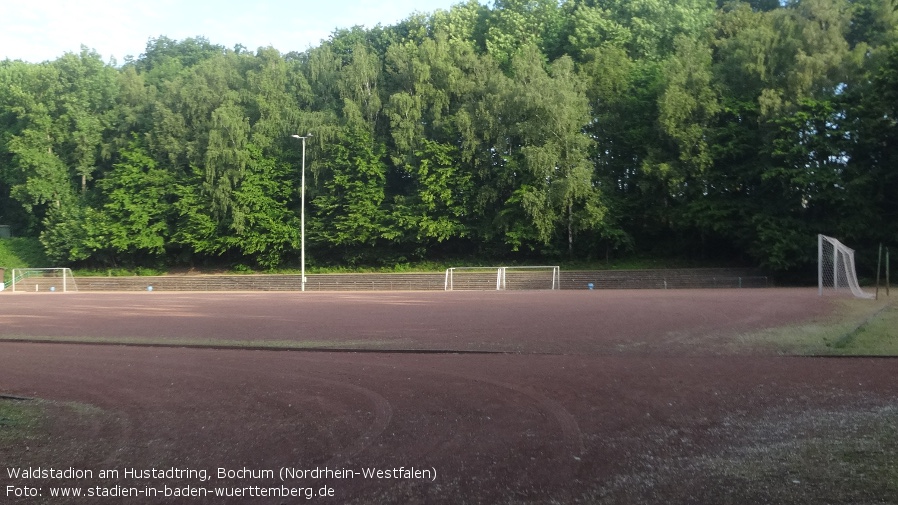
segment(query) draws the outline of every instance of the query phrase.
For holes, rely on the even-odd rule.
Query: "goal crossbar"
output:
[[[11,289],[13,292],[20,291],[49,291],[54,292],[58,290],[62,292],[77,291],[77,286],[71,269],[67,268],[20,268],[12,270]]]
[[[467,289],[475,289],[484,290],[493,289],[497,290],[518,289],[543,289],[556,290],[560,289],[560,266],[497,266],[495,267],[454,267],[446,269],[445,273],[444,290]],[[509,281],[510,277],[512,281],[510,286]]]

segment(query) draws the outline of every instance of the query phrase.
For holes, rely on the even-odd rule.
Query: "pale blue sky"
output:
[[[272,46],[284,53],[316,46],[336,29],[360,25],[372,27],[378,24],[390,25],[408,17],[413,12],[432,12],[438,9],[447,9],[463,0],[326,0],[322,1],[244,0],[146,0],[141,2],[113,0],[0,0],[0,59],[20,59],[31,63],[55,59],[67,52],[79,52],[82,44],[94,49],[107,61],[113,56],[120,65],[126,55],[138,56],[144,52],[148,40],[163,35],[178,41],[188,37],[204,36],[214,43],[230,48],[239,43],[252,50],[262,46]]]

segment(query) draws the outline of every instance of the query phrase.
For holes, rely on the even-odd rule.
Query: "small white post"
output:
[[[818,233],[818,295],[821,296],[823,295],[823,277],[822,279],[823,271],[823,235]]]

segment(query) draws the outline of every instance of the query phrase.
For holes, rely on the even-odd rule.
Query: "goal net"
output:
[[[855,297],[872,299],[875,295],[864,292],[860,287],[857,280],[854,257],[854,250],[844,245],[836,239],[823,235],[818,235],[818,288],[820,297],[826,292],[849,292]]]
[[[560,268],[556,266],[520,266],[510,267],[500,266],[498,267],[457,267],[447,269],[445,275],[445,290],[560,290]]]
[[[66,292],[77,291],[77,285],[71,270],[68,268],[23,268],[19,269],[13,269],[12,273],[11,290],[14,292]]]

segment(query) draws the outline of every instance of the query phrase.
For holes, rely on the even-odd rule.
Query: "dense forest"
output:
[[[898,239],[898,0],[755,0],[743,3],[700,0],[496,0],[491,7],[472,0],[445,11],[412,15],[395,25],[338,29],[316,48],[283,54],[272,48],[223,47],[205,38],[153,38],[139,57],[107,62],[89,47],[43,63],[0,61],[0,224],[10,225],[15,235],[38,237],[55,266],[236,266],[271,269],[299,264],[302,141],[290,135],[306,135],[306,230],[310,265],[383,265],[419,261],[593,261],[630,255],[674,257],[762,266],[779,272],[806,272],[816,260],[816,233],[834,235],[861,252]]]

